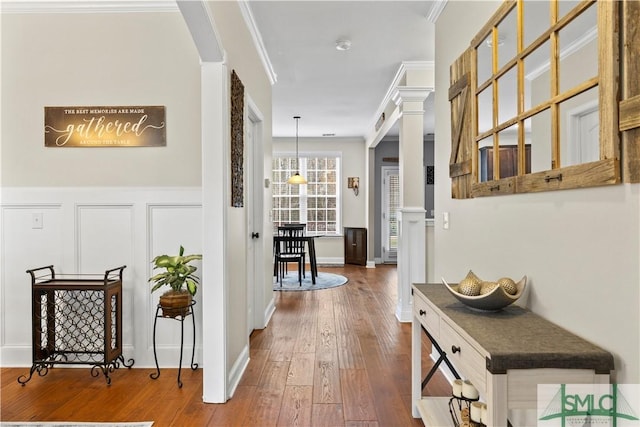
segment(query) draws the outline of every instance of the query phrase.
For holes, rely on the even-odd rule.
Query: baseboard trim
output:
[[[227,386],[228,392],[228,397],[231,398],[235,392],[240,381],[249,363],[249,345],[247,344],[243,349],[233,365],[230,372]]]

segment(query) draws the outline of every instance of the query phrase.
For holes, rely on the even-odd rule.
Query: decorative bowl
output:
[[[525,275],[520,281],[516,283],[517,292],[512,295],[508,293],[499,285],[486,294],[474,296],[469,296],[458,293],[458,284],[449,285],[443,277],[442,282],[452,295],[465,305],[472,309],[480,311],[498,311],[519,299],[522,295],[526,286],[527,277]]]

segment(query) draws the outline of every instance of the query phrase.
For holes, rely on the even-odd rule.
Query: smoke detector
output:
[[[351,41],[347,39],[340,39],[336,41],[336,49],[342,51],[346,51],[350,49],[351,47]]]

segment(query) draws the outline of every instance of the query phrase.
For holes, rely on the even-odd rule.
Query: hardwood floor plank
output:
[[[250,349],[250,362],[247,367],[239,383],[241,385],[258,385],[261,376],[264,370],[266,364],[269,357],[269,350],[264,350],[260,349],[258,350]]]
[[[215,411],[206,427],[243,427],[247,425],[245,419],[253,403],[257,387],[253,386],[238,386],[233,397],[224,404],[208,405],[214,407]]]
[[[395,267],[383,265],[372,269],[349,265],[323,270],[346,275],[350,282],[339,288],[307,292],[274,292],[276,310],[268,326],[263,330],[254,331],[250,338],[250,362],[233,396],[224,404],[206,404],[202,402],[202,370],[182,369],[183,388],[179,389],[176,381],[177,369],[162,369],[160,379],[154,380],[148,378],[153,369],[119,369],[112,373],[112,385],[107,387],[103,376],[92,378],[89,368],[72,369],[54,368],[44,378],[37,375],[23,387],[16,380],[18,376],[29,372],[29,368],[0,368],[0,421],[44,421],[63,420],[93,422],[104,421],[122,422],[154,421],[154,427],[227,427],[304,425],[309,426],[388,427],[421,426],[422,422],[411,417],[410,363],[411,343],[410,324],[399,324],[395,317],[397,282]],[[425,395],[448,396],[452,389],[444,376],[438,372],[423,391]],[[431,346],[424,335],[422,342],[423,353],[422,368],[425,374],[434,363],[430,358]]]
[[[292,357],[286,382],[287,386],[304,386],[308,385],[312,387],[314,379],[315,353],[294,353]]]
[[[378,422],[376,421],[346,421],[345,423],[345,427],[378,427],[380,426]]]
[[[342,403],[342,398],[340,381],[339,368],[337,360],[316,360],[314,379],[313,402],[319,404],[338,403]]]
[[[312,404],[312,386],[286,386],[277,425],[280,426],[311,426]]]
[[[283,392],[287,382],[288,374],[290,363],[288,362],[277,362],[269,361],[265,364],[265,368],[258,384],[258,388],[262,390],[274,391],[281,393]]]
[[[344,417],[346,421],[377,420],[377,417],[373,395],[371,390],[367,372],[363,369],[341,369],[340,373],[342,388]]]
[[[344,423],[343,409],[341,404],[314,404],[312,410],[312,420],[311,427],[340,427],[344,426],[345,422]]]
[[[251,405],[249,406],[246,417],[244,419],[244,426],[255,426],[268,427],[277,425],[279,415],[283,400],[284,391],[273,391],[273,390],[257,388]]]
[[[379,351],[377,341],[370,339],[366,339],[361,342],[368,372],[376,373],[369,377],[374,396],[378,421],[383,425],[394,425],[402,426],[411,424],[412,420],[411,414],[406,411],[402,399],[401,394],[393,383],[390,370],[395,368],[384,363]]]
[[[305,299],[306,303],[301,306],[301,312],[302,314],[299,319],[300,326],[293,351],[299,353],[314,353],[316,350],[317,315],[317,299]]]

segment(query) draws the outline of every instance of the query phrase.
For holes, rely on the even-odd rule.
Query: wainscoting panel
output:
[[[134,207],[131,203],[127,205],[107,204],[77,204],[75,217],[76,255],[77,272],[84,274],[91,274],[102,273],[106,270],[122,266],[127,266],[123,272],[123,288],[122,292],[123,300],[122,314],[123,318],[123,345],[128,347],[133,346],[133,338],[134,334],[132,313],[133,287],[137,284],[133,282],[135,265],[133,261],[134,245]]]
[[[155,256],[164,254],[177,255],[181,244],[185,249],[185,254],[202,253],[202,210],[200,204],[147,204],[147,221],[149,233],[148,246],[148,259],[152,260]],[[156,346],[160,365],[175,365],[177,359],[174,351],[166,352],[167,348],[172,349],[180,345],[181,323],[177,320],[162,318],[157,321]],[[196,304],[195,309],[196,323],[196,346],[201,348],[202,324],[202,307],[200,303],[200,299],[203,283],[195,296]],[[193,341],[193,324],[191,318],[186,318],[184,325],[184,337],[186,347],[190,349]],[[148,294],[151,317],[155,315],[159,296],[169,288],[162,288],[152,294]],[[153,341],[153,329],[148,329],[146,346],[151,349]],[[152,264],[149,263],[146,277],[150,277],[154,274]],[[201,261],[192,263],[199,268],[197,274],[201,278]]]
[[[177,254],[181,243],[188,253],[201,253],[202,243],[201,188],[78,188],[2,188],[2,201],[0,205],[2,236],[0,271],[0,363],[4,366],[31,366],[31,282],[26,270],[53,264],[57,273],[78,274],[104,273],[105,270],[125,265],[123,289],[123,345],[125,358],[135,358],[135,367],[150,367],[154,365],[152,340],[153,322],[160,290],[151,295],[148,279],[152,273],[151,259],[158,254]],[[180,322],[158,318],[157,348],[161,368],[176,367],[179,360],[180,336]],[[201,363],[202,309],[199,303],[196,307],[196,332],[197,336],[196,361]],[[191,318],[185,324],[185,362],[190,353],[193,338]]]
[[[2,220],[1,277],[2,281],[1,292],[1,334],[3,353],[3,364],[8,349],[24,354],[31,359],[31,277],[25,270],[51,265],[61,266],[63,259],[62,218],[61,205],[35,204],[2,204]]]

